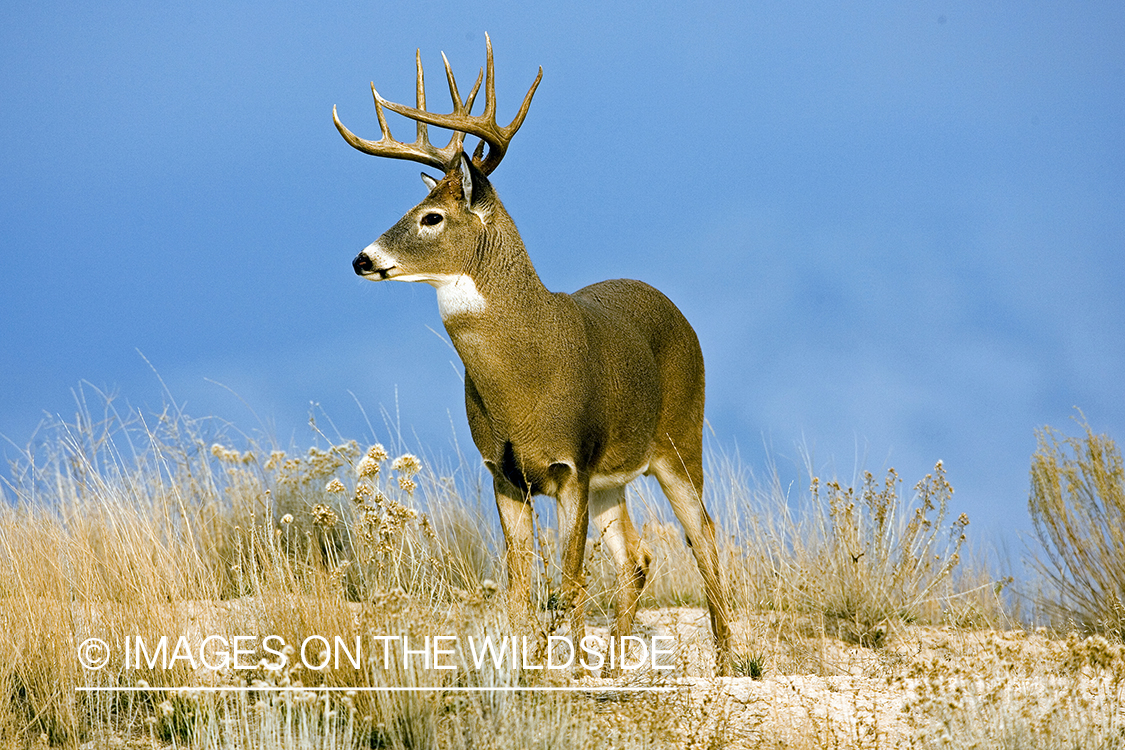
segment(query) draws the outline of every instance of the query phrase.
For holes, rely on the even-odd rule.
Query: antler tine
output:
[[[347,142],[355,148],[371,155],[415,161],[445,171],[463,151],[464,132],[455,131],[449,142],[444,148],[438,149],[428,141],[427,119],[412,116],[416,112],[428,114],[425,110],[424,74],[419,49],[416,53],[416,108],[405,107],[383,99],[372,82],[371,87],[382,137],[377,141],[366,140],[355,135],[340,122],[334,105],[333,110],[333,119],[338,130]],[[409,144],[394,140],[385,116],[384,107],[416,120],[416,141]],[[450,72],[451,90],[455,103],[455,115],[467,114],[467,109],[471,107],[480,83],[479,79],[468,100],[468,107],[462,108]],[[446,61],[447,72],[450,67]]]
[[[428,150],[418,149],[415,144],[406,144],[393,140],[386,122],[377,92],[375,105],[381,128],[382,136],[377,142],[358,137],[344,126],[340,120],[335,105],[333,109],[333,118],[336,128],[350,145],[360,151],[376,156],[411,160],[444,170],[447,164],[431,146]]]
[[[467,105],[461,109],[455,104],[453,113],[446,115],[427,112],[421,108],[412,108],[382,100],[382,104],[396,113],[418,121],[455,131],[454,140],[458,137],[455,133],[470,134],[478,137],[489,144],[488,154],[482,159],[474,155],[474,162],[485,174],[489,174],[499,165],[514,134],[520,128],[529,108],[531,100],[542,78],[542,67],[525,97],[517,115],[507,127],[500,127],[496,121],[495,79],[491,41],[486,33],[487,62],[484,78],[486,100],[484,114],[473,117],[469,112],[472,101],[480,84],[480,76]],[[447,74],[452,83],[453,77],[447,65]],[[456,88],[451,83],[451,93]]]
[[[467,115],[470,113],[481,83],[480,73],[467,99],[462,102],[456,80],[446,55],[442,52],[442,57],[452,101],[454,106],[453,116]],[[464,132],[456,129],[451,140],[451,145],[455,140],[458,151],[463,151]]]
[[[381,137],[378,141],[367,140],[357,136],[344,126],[338,117],[337,108],[333,106],[333,119],[336,127],[346,141],[354,148],[370,155],[415,161],[444,171],[452,161],[460,150],[460,145],[448,152],[434,148],[427,140],[423,130],[418,141],[408,144],[394,140],[385,116],[382,104],[390,104],[381,98],[372,83],[372,90],[375,101],[376,114],[380,125]]]
[[[496,99],[495,94],[495,83],[493,51],[489,34],[486,31],[486,47],[485,110],[482,116],[495,122]]]
[[[522,125],[530,106],[531,100],[542,78],[542,67],[540,67],[536,78],[526,95],[517,114],[506,128],[498,128],[495,122],[495,95],[489,97],[486,90],[486,103],[490,98],[492,102],[492,114],[491,118],[492,126],[496,127],[502,137],[497,143],[481,134],[482,140],[489,143],[488,156],[477,166],[486,174],[490,174],[500,163],[513,136]]]
[[[483,78],[483,71],[478,71],[478,76],[472,90],[471,90],[470,95],[466,101],[466,114],[468,114],[475,100],[475,98],[480,88]]]
[[[520,128],[529,108],[531,100],[542,78],[542,67],[539,68],[537,77],[526,95],[516,116],[508,127],[502,128],[496,124],[496,108],[494,60],[490,36],[486,31],[486,73],[485,77],[486,97],[485,110],[481,117],[491,123],[501,137],[497,142],[482,136],[482,141],[474,152],[474,163],[488,175],[499,165],[514,134]],[[483,145],[487,141],[489,145],[488,155],[482,159]]]
[[[426,110],[424,79],[423,68],[420,56],[420,49],[416,49],[416,107],[421,110]],[[416,121],[416,139],[415,143],[420,144],[424,143],[429,145],[428,136],[428,127],[423,121]]]
[[[461,100],[455,78],[448,60],[442,51],[442,56],[452,99],[454,104],[454,114],[463,114],[468,115],[471,111],[474,102],[482,81],[483,71],[478,72],[478,77],[468,97],[463,104]]]
[[[381,133],[381,140],[393,140],[391,135],[389,126],[387,123],[385,113],[380,103],[381,98],[374,86],[372,81],[371,86],[372,94]]]

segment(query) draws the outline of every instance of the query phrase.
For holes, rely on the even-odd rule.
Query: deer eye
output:
[[[432,212],[424,215],[421,220],[421,224],[425,226],[434,226],[438,224],[443,220],[443,216],[441,214]]]

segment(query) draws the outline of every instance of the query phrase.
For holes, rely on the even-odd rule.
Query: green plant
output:
[[[747,676],[754,680],[759,680],[763,679],[766,669],[766,658],[765,654],[758,652],[748,653],[743,652],[735,654],[734,658],[735,664],[735,674],[739,676]]]

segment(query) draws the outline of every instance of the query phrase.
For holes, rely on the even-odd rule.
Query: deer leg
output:
[[[590,492],[590,517],[610,552],[616,570],[615,617],[611,637],[616,640],[631,633],[638,600],[645,584],[652,556],[644,546],[627,512],[625,485],[615,488]]]
[[[703,579],[716,649],[716,663],[720,676],[730,675],[731,666],[731,637],[729,625],[729,608],[723,585],[714,525],[702,501],[702,472],[701,461],[691,473],[678,456],[653,462],[652,469],[684,530],[688,544],[692,550]]]
[[[494,478],[494,491],[506,544],[506,553],[508,577],[507,605],[509,624],[514,635],[530,635],[538,637],[540,629],[531,600],[530,582],[534,556],[533,519],[530,498],[509,482],[501,478]]]
[[[560,600],[569,610],[570,637],[573,648],[578,649],[585,634],[585,603],[586,595],[584,561],[585,544],[589,524],[588,481],[572,470],[561,484],[557,500],[560,507],[560,537],[563,543],[562,558],[562,588]]]

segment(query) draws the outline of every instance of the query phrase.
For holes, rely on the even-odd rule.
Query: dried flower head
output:
[[[404,454],[395,459],[392,465],[392,469],[409,477],[416,475],[421,469],[421,465],[419,460],[414,454]]]
[[[325,491],[329,493],[341,493],[345,491],[345,487],[341,481],[337,478],[334,478],[325,485]]]
[[[409,493],[413,493],[417,485],[412,479],[421,469],[421,464],[418,458],[412,454],[404,454],[396,458],[391,467],[400,474],[398,481],[401,489]]]
[[[281,523],[287,525],[291,524],[295,518],[291,514],[287,513],[281,518]]]
[[[379,474],[380,468],[380,463],[371,457],[370,453],[362,458],[357,466],[356,470],[358,478],[374,478]]]
[[[341,585],[347,570],[352,565],[350,561],[345,560],[335,567],[330,576],[330,579],[334,585]]]
[[[343,465],[344,461],[337,453],[331,450],[327,451],[314,447],[308,449],[306,461],[308,465],[308,470],[311,477],[327,477],[332,475],[339,467]]]
[[[334,446],[329,450],[339,455],[348,458],[352,458],[360,455],[360,450],[358,444],[355,440],[350,440],[345,443]]]
[[[314,519],[314,523],[324,529],[328,529],[334,527],[338,519],[337,514],[330,508],[323,504],[317,504],[312,507],[311,513]]]
[[[232,448],[229,448],[218,443],[211,445],[211,454],[221,461],[228,463],[239,463],[242,459],[242,454]]]
[[[369,447],[366,453],[366,457],[370,458],[376,462],[380,462],[384,461],[388,458],[388,454],[382,445],[378,443]]]

